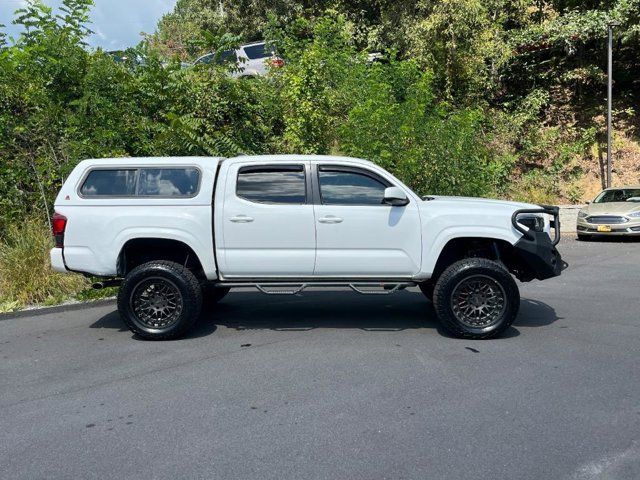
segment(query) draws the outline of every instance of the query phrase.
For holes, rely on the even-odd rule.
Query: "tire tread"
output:
[[[200,316],[202,305],[202,291],[200,283],[194,274],[189,269],[175,262],[164,260],[156,260],[138,266],[131,270],[124,280],[119,290],[117,299],[118,309],[121,313],[121,317],[133,333],[143,338],[153,340],[166,340],[176,338],[182,335],[192,327]],[[174,275],[183,279],[187,285],[189,295],[183,296],[184,308],[192,313],[180,321],[177,327],[165,333],[157,334],[152,334],[139,328],[136,323],[130,320],[127,315],[121,312],[125,312],[128,306],[129,298],[128,285],[134,281],[139,282],[138,276],[141,272],[153,269],[158,269],[171,272]]]
[[[484,258],[466,258],[450,265],[439,278],[434,289],[433,302],[437,315],[444,327],[457,337],[469,339],[485,339],[497,336],[511,326],[517,315],[520,303],[520,299],[517,285],[507,270],[498,262]],[[497,276],[502,278],[505,283],[503,287],[508,301],[513,302],[507,317],[498,327],[485,333],[469,332],[455,320],[449,310],[448,290],[453,279],[462,272],[470,270],[484,270],[487,274],[487,270]]]

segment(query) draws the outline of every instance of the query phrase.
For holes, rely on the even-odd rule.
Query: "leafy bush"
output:
[[[483,113],[475,109],[455,109],[436,100],[430,73],[419,73],[416,65],[404,64],[400,66],[393,62],[387,66],[377,66],[371,69],[359,83],[359,100],[348,113],[346,119],[339,129],[339,147],[346,154],[372,160],[397,175],[419,194],[485,195],[490,191],[489,154],[481,128],[484,121]],[[397,85],[405,86],[399,92]]]
[[[423,72],[418,63],[390,58],[387,64],[368,64],[349,42],[348,24],[341,15],[331,12],[309,27],[313,37],[301,40],[305,46],[282,71],[279,77],[285,106],[284,117],[284,139],[287,150],[296,153],[339,153],[369,159],[390,170],[419,193],[483,195],[490,191],[489,150],[485,147],[482,126],[485,116],[477,109],[455,108],[437,99],[430,71]],[[294,32],[287,30],[279,36],[290,53],[299,45],[291,38],[298,34],[297,25]]]
[[[587,25],[591,36],[606,14],[579,10],[533,22],[523,5],[513,10],[472,0],[414,7],[403,3],[385,13],[373,10],[353,11],[346,3],[325,11],[327,1],[306,9],[289,0],[255,21],[277,45],[287,64],[270,75],[248,81],[232,79],[221,65],[203,65],[185,69],[174,59],[159,56],[161,42],[182,34],[180,24],[203,30],[184,36],[180,52],[203,53],[197,48],[221,48],[238,42],[253,22],[240,18],[237,6],[224,2],[226,20],[203,4],[186,0],[159,26],[172,28],[126,52],[129,60],[117,64],[110,55],[85,48],[90,0],[63,0],[64,15],[58,16],[37,1],[28,2],[15,21],[29,27],[14,45],[0,44],[0,228],[26,215],[45,217],[63,180],[79,160],[91,157],[165,155],[235,155],[239,153],[342,153],[371,159],[392,171],[421,194],[510,195],[509,183],[536,168],[570,181],[580,173],[577,162],[596,140],[595,128],[542,124],[557,95],[551,80],[576,78],[576,72],[598,69],[595,65],[572,66],[560,75],[531,69],[535,51],[509,52],[507,46],[527,45],[546,34],[555,46]],[[386,44],[386,64],[369,65],[359,47],[373,40]],[[637,18],[632,3],[616,2],[610,14],[618,18]],[[519,82],[496,103],[492,93],[509,86],[509,82]],[[591,132],[589,142],[581,141],[582,130]],[[530,80],[535,86],[527,91],[519,87]],[[544,60],[535,64],[541,68],[555,63]],[[628,30],[625,45],[634,40]],[[585,43],[571,37],[572,45]]]
[[[278,34],[279,39],[288,54],[287,66],[276,76],[283,106],[283,119],[284,127],[283,138],[285,149],[290,152],[304,154],[327,154],[332,147],[336,124],[344,113],[345,106],[340,95],[346,82],[351,78],[356,78],[362,64],[353,47],[349,45],[345,19],[334,12],[330,12],[325,16],[320,18],[312,25],[307,26],[312,30],[312,40],[298,38],[300,25],[295,24],[286,28]]]
[[[116,64],[113,57],[99,50],[90,52],[83,43],[86,30],[82,26],[91,2],[87,0],[65,0],[64,5],[70,14],[57,18],[50,9],[35,1],[19,14],[17,22],[29,26],[27,33],[19,38],[15,45],[0,48],[0,227],[23,217],[50,213],[53,199],[65,177],[81,159],[126,156],[187,155],[232,156],[241,153],[264,153],[281,144],[282,114],[277,97],[279,93],[268,79],[238,81],[229,77],[224,69],[215,65],[184,69],[176,62],[165,62],[143,44],[127,52],[129,59],[143,59],[143,64],[131,60]]]

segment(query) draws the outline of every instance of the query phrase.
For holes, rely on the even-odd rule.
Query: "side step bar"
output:
[[[355,283],[339,282],[314,282],[294,283],[272,282],[251,283],[243,282],[223,282],[216,285],[230,288],[237,287],[253,287],[265,294],[272,295],[295,295],[300,293],[308,288],[317,287],[325,288],[338,287],[348,287],[359,294],[380,295],[386,295],[391,294],[408,287],[415,286],[416,282],[395,282],[391,283],[379,282],[359,282]]]

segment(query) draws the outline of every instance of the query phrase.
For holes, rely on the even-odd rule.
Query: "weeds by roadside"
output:
[[[79,275],[68,275],[55,273],[51,268],[49,258],[49,251],[53,244],[47,225],[39,219],[28,219],[22,223],[10,225],[0,239],[0,312],[6,312],[16,310],[32,304],[54,305],[74,297],[90,288],[90,281]],[[88,298],[88,294],[82,293]]]

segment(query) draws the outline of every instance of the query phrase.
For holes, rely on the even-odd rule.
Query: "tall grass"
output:
[[[53,245],[52,238],[47,225],[39,219],[28,219],[22,223],[10,225],[0,238],[0,312],[14,310],[32,304],[55,304],[74,296],[89,285],[89,281],[79,275],[60,274],[53,272],[50,265],[49,252]]]

